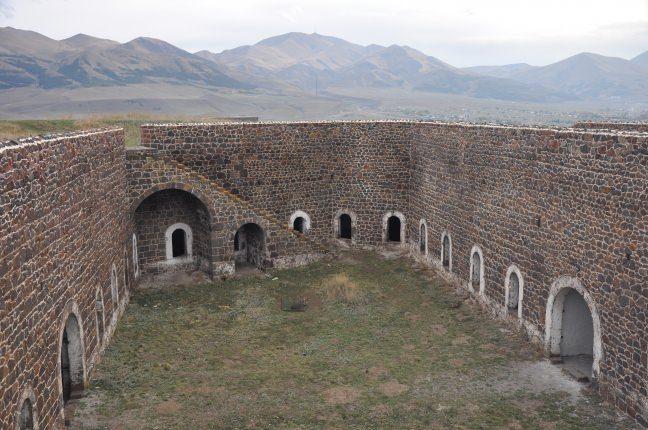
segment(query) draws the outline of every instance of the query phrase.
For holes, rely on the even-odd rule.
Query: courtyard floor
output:
[[[71,427],[76,429],[331,428],[409,428],[609,429],[634,427],[589,393],[588,388],[564,375],[518,334],[485,314],[428,270],[416,267],[397,253],[350,252],[299,269],[279,270],[214,284],[141,289],[133,293],[130,304],[84,398],[76,406]],[[305,299],[307,306],[304,312],[285,311],[281,308],[298,307]]]

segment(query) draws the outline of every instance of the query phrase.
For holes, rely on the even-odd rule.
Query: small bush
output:
[[[323,280],[320,286],[327,300],[341,302],[352,305],[357,305],[367,303],[367,296],[358,285],[351,280],[345,272],[330,276]]]

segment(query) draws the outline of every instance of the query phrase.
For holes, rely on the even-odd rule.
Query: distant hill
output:
[[[582,53],[547,66],[530,69],[515,74],[513,78],[522,82],[542,85],[547,87],[585,99],[596,99],[623,98],[648,101],[648,72],[640,66],[628,60],[615,57],[608,57],[591,53]]]
[[[643,67],[644,67],[648,68],[648,51],[646,51],[630,60],[634,63]]]
[[[263,87],[282,89],[289,87],[306,91],[325,91],[329,88],[397,88],[418,91],[466,95],[482,98],[497,98],[507,100],[534,101],[563,100],[570,96],[532,84],[525,84],[505,79],[486,77],[459,69],[410,47],[395,45],[385,47],[378,45],[361,46],[338,38],[316,34],[290,33],[260,41],[254,45],[240,47],[217,54],[204,50],[195,54],[214,62],[225,69],[235,78]]]
[[[74,49],[81,50],[90,49],[88,48],[100,49],[112,47],[119,45],[119,42],[113,41],[111,40],[98,38],[83,34],[80,33],[69,38],[62,40],[61,42],[73,48]]]
[[[138,38],[125,44],[80,34],[61,41],[51,39],[34,32],[15,29],[9,27],[0,29],[0,88],[31,86],[49,89],[66,87],[108,85],[120,85],[159,81],[183,84],[189,83],[241,89],[253,87],[249,84],[240,82],[226,74],[214,63],[189,53],[161,40],[146,38]]]
[[[464,71],[481,75],[502,78],[512,78],[518,73],[530,70],[536,67],[524,63],[513,64],[498,66],[476,66],[463,68]]]
[[[547,66],[535,67],[525,64],[516,64],[501,66],[482,66],[466,68],[465,70],[489,76],[506,77],[523,83],[537,85],[584,100],[597,99],[601,100],[610,99],[624,99],[640,101],[648,101],[648,69],[644,67],[644,63],[648,62],[648,52],[629,61],[621,58],[604,56],[591,53],[581,53]]]
[[[458,100],[477,99],[541,103],[578,102],[620,106],[624,109],[635,109],[630,103],[648,104],[648,52],[629,60],[588,53],[582,53],[550,65],[538,67],[522,63],[497,66],[456,67],[408,46],[359,45],[331,36],[293,32],[265,39],[257,43],[215,53],[204,50],[193,54],[161,40],[141,37],[125,43],[79,34],[63,40],[54,40],[36,32],[7,27],[0,29],[0,90],[22,90],[3,93],[3,106],[21,116],[27,115],[32,108],[44,113],[56,109],[71,114],[82,108],[86,114],[90,106],[98,111],[118,111],[129,105],[135,110],[150,109],[175,112],[189,109],[214,110],[221,116],[236,108],[237,115],[258,115],[257,111],[248,111],[248,106],[272,106],[271,116],[290,99],[292,104],[284,107],[300,115],[326,108],[328,112],[338,112],[343,105],[348,117],[373,115],[378,106],[391,106],[389,112],[413,112],[422,116],[428,115],[428,101],[433,94]],[[143,88],[159,88],[161,92],[149,93]],[[526,110],[537,116],[536,108]]]

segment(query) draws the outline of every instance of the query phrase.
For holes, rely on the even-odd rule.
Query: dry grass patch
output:
[[[325,297],[328,301],[340,302],[352,305],[359,305],[367,303],[367,295],[356,283],[352,281],[346,273],[342,272],[331,276],[323,280],[319,286]]]
[[[357,389],[353,387],[349,386],[340,386],[331,388],[325,391],[324,396],[328,404],[333,405],[338,405],[354,403],[360,396],[361,392]]]
[[[401,394],[405,392],[409,389],[407,385],[402,384],[395,380],[391,380],[382,384],[380,384],[378,390],[383,394],[389,397],[393,397]]]
[[[173,400],[168,400],[163,402],[162,402],[155,407],[156,412],[161,415],[171,415],[175,414],[179,412],[181,408],[177,402]]]

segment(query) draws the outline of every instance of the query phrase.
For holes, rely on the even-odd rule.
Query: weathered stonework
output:
[[[102,349],[111,336],[118,317],[128,299],[128,288],[120,275],[118,285],[120,301],[114,304],[111,298],[111,269],[114,264],[121,275],[124,271],[123,250],[128,249],[124,208],[125,190],[124,136],[121,130],[93,132],[71,136],[27,140],[0,144],[0,400],[0,429],[15,429],[17,413],[26,397],[31,398],[39,428],[46,429],[63,427],[60,362],[61,338],[67,316],[71,314],[77,318],[81,334],[83,383],[87,382]],[[104,298],[103,342],[97,337],[96,296],[99,288]]]
[[[142,147],[125,150],[121,129],[0,144],[0,287],[0,428],[14,428],[23,400],[30,398],[41,430],[63,426],[60,343],[68,316],[73,316],[68,335],[81,332],[70,348],[83,350],[69,366],[86,384],[138,277],[169,270],[202,270],[214,278],[231,275],[242,260],[261,267],[289,267],[313,261],[331,246],[381,246],[387,237],[388,218],[397,214],[403,230],[399,237],[418,259],[435,267],[500,316],[514,321],[551,352],[555,347],[557,320],[552,309],[563,306],[567,288],[583,296],[594,320],[594,377],[599,393],[645,425],[648,406],[646,388],[648,353],[648,260],[647,247],[648,136],[640,126],[598,129],[593,125],[561,130],[462,124],[380,121],[348,122],[150,125],[142,126]],[[520,278],[520,308],[506,310],[508,278],[513,271]],[[340,215],[348,214],[351,239],[341,239]],[[309,220],[305,235],[292,230],[297,215]],[[448,267],[441,262],[442,237],[450,237]],[[184,238],[184,252],[174,257],[173,232]],[[473,251],[479,254],[479,280],[471,282]]]

